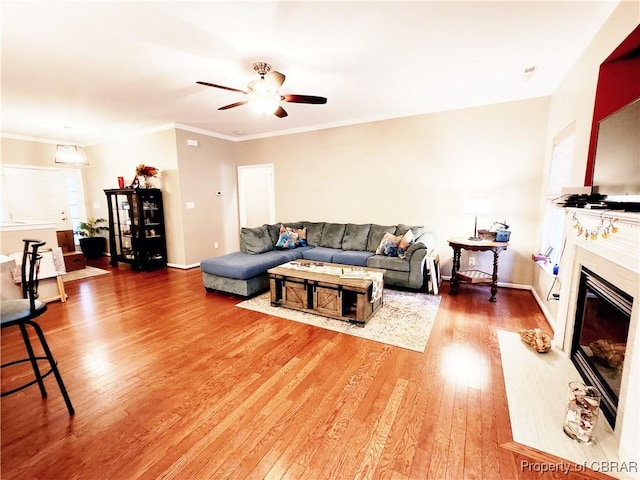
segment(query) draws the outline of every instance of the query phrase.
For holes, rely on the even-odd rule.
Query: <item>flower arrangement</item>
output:
[[[158,168],[155,167],[142,164],[139,164],[136,168],[136,176],[152,177],[156,177],[157,176],[159,172]]]
[[[153,177],[157,177],[159,173],[159,169],[155,167],[143,164],[139,164],[136,168],[135,176],[130,188],[152,188],[152,184],[149,179]]]

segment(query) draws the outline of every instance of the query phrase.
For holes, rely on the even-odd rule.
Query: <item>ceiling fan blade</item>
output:
[[[277,110],[274,113],[277,117],[282,118],[287,117],[288,115],[286,111],[280,106],[279,106]]]
[[[218,88],[241,93],[247,94],[247,92],[246,91],[230,87],[214,84],[206,82],[197,81],[196,83],[201,85]]]
[[[295,103],[320,104],[327,104],[327,98],[323,97],[315,96],[290,94],[286,94],[281,96],[283,101]]]
[[[247,103],[246,99],[245,101],[241,101],[230,104],[222,107],[218,108],[218,110],[224,110],[232,108],[243,105]]]
[[[269,73],[264,77],[265,82],[273,89],[277,91],[282,85],[286,79],[285,75],[277,71],[273,71]]]

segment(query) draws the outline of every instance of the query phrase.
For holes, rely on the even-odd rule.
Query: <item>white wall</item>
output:
[[[545,154],[544,171],[545,179],[550,167],[552,138],[570,124],[575,121],[575,146],[571,174],[571,186],[583,186],[584,182],[598,76],[600,65],[637,26],[640,22],[640,3],[636,1],[621,2],[551,97],[550,102]],[[536,268],[532,285],[553,318],[557,313],[557,302],[545,300],[553,279],[547,273]],[[540,199],[540,213],[544,205]],[[542,191],[537,197],[542,199]],[[543,232],[539,228],[538,237]]]

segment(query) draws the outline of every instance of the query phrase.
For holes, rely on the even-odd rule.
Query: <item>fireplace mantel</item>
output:
[[[621,265],[635,273],[640,273],[640,257],[639,253],[640,239],[640,214],[605,210],[597,210],[570,208],[565,210],[570,221],[565,232],[567,244],[571,243],[575,246],[589,251],[606,258],[610,261]],[[573,227],[574,219],[589,230],[597,230],[599,225],[603,223],[607,225],[611,224],[615,225],[618,231],[610,234],[607,238],[599,237],[595,239],[588,238],[584,235],[578,236],[576,231]]]

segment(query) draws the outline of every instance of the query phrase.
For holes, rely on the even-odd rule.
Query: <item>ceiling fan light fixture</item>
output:
[[[273,114],[279,118],[284,118],[288,116],[286,110],[281,106],[281,102],[288,102],[306,104],[323,104],[327,103],[327,98],[317,96],[287,94],[283,95],[279,93],[279,89],[284,83],[286,76],[280,72],[271,70],[271,66],[264,62],[259,62],[254,64],[254,70],[260,75],[259,79],[249,82],[247,91],[222,85],[199,81],[195,83],[207,86],[227,90],[244,94],[247,99],[219,107],[218,110],[226,110],[247,104],[256,112],[263,116]]]
[[[279,107],[280,98],[277,94],[270,92],[250,92],[249,97],[248,104],[255,112],[264,116],[269,114],[273,114]]]

